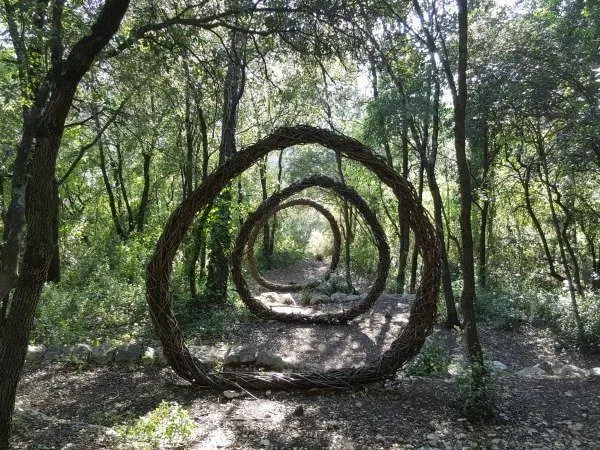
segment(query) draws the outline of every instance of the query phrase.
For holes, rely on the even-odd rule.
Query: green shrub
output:
[[[472,369],[481,370],[481,368],[473,367],[468,370],[462,371],[456,382],[462,405],[463,412],[470,423],[480,423],[490,421],[493,417],[494,393],[490,378],[486,376],[481,377],[478,382],[474,381]]]
[[[451,362],[451,358],[447,355],[443,349],[430,343],[425,343],[420,352],[407,366],[404,373],[408,376],[443,376],[447,374],[449,366]]]
[[[90,276],[86,283],[76,283],[66,280],[58,284],[50,284],[44,289],[39,304],[38,313],[31,340],[48,345],[67,345],[82,342],[93,344],[101,342],[123,342],[149,335],[150,327],[144,293],[144,286],[142,282],[131,284],[115,277],[109,270],[99,264],[94,272],[88,272]]]
[[[127,425],[119,428],[118,431],[122,441],[121,448],[149,449],[183,447],[189,443],[196,427],[194,422],[187,411],[180,406],[177,402],[170,402],[162,401],[156,409],[141,417],[132,425]]]

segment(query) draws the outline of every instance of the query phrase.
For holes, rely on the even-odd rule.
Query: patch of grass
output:
[[[131,425],[126,425],[118,428],[118,432],[122,441],[120,448],[150,449],[184,447],[189,443],[196,427],[195,423],[187,411],[176,402],[170,402],[162,401],[156,409],[141,417]]]

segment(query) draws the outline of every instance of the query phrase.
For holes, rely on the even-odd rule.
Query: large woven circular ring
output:
[[[274,206],[266,212],[258,221],[254,221],[255,225],[247,239],[247,259],[249,272],[256,282],[262,286],[271,290],[279,292],[297,292],[307,287],[307,284],[281,284],[265,279],[260,273],[258,269],[255,257],[254,246],[257,238],[260,232],[272,216],[284,209],[295,206],[307,206],[311,207],[323,215],[329,223],[332,233],[333,240],[331,262],[327,272],[322,276],[326,276],[335,270],[339,264],[341,248],[341,233],[338,224],[333,215],[329,210],[319,203],[309,198],[298,198]]]
[[[332,323],[345,322],[354,318],[366,311],[371,307],[385,288],[390,262],[390,252],[385,233],[373,212],[355,190],[333,179],[319,175],[314,175],[296,182],[264,201],[257,209],[242,225],[231,255],[232,277],[239,295],[242,300],[254,314],[265,318],[283,321],[292,322]],[[370,228],[379,254],[379,258],[376,278],[365,298],[360,302],[348,309],[340,312],[330,312],[315,314],[292,313],[275,311],[267,307],[258,299],[253,296],[249,289],[242,272],[242,263],[249,236],[255,228],[274,209],[284,200],[295,194],[310,187],[319,187],[331,190],[354,206]]]
[[[167,359],[176,373],[196,386],[223,389],[288,389],[342,388],[391,379],[408,360],[417,354],[433,328],[441,270],[440,261],[440,244],[436,231],[413,186],[372,150],[356,140],[338,133],[305,125],[291,127],[283,127],[237,153],[211,173],[175,210],[166,224],[147,267],[146,296],[151,318]],[[404,203],[405,214],[423,262],[421,279],[411,306],[408,321],[390,345],[379,358],[360,366],[313,372],[276,373],[215,371],[209,369],[190,353],[173,312],[170,284],[174,261],[178,250],[198,212],[206,208],[229,183],[270,152],[302,144],[319,144],[343,156],[361,164],[372,172],[391,189],[398,200]]]

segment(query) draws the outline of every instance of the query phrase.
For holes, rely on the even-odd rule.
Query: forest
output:
[[[99,448],[334,448],[600,448],[600,79],[600,3],[596,0],[165,0],[1,0],[0,19],[0,449]]]

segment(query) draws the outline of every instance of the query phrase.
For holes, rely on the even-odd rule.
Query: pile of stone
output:
[[[322,304],[346,303],[362,301],[366,296],[365,294],[361,295],[355,294],[347,294],[343,292],[335,292],[331,294],[327,294],[317,290],[312,290],[307,292],[303,292],[300,300],[296,301],[291,294],[287,293],[269,292],[261,293],[257,298],[264,303],[269,304],[293,306],[301,305],[304,306],[316,306]]]
[[[276,371],[293,370],[296,366],[290,362],[271,352],[254,347],[246,347],[227,352],[223,361],[223,367],[232,368],[247,366],[253,366],[259,368]]]

